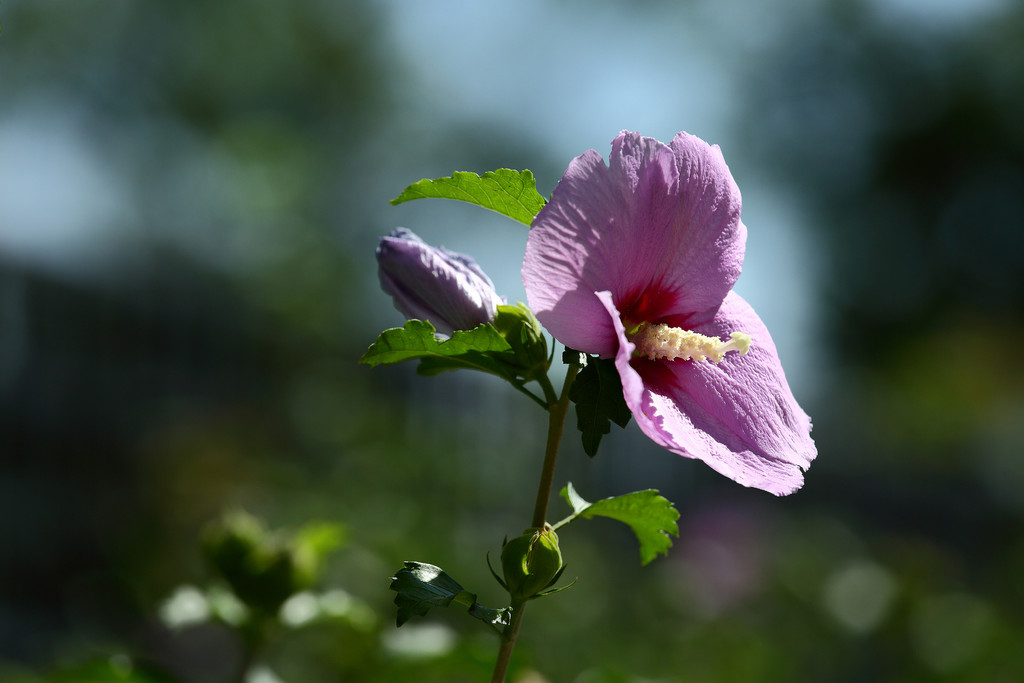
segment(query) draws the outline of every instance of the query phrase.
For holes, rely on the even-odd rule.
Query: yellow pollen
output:
[[[733,332],[728,340],[705,336],[698,333],[662,324],[642,324],[629,338],[636,346],[635,353],[650,359],[711,361],[719,364],[728,351],[738,351],[742,357],[750,349],[751,336],[741,332]]]

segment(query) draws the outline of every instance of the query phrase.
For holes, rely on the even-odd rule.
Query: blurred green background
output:
[[[355,362],[381,329],[402,322],[377,284],[373,254],[377,237],[403,224],[430,242],[473,254],[511,302],[524,299],[518,273],[526,229],[475,207],[432,201],[388,206],[403,187],[421,178],[504,167],[533,169],[546,196],[572,157],[592,147],[604,156],[621,128],[667,140],[681,129],[720,144],[741,189],[749,234],[746,269],[737,286],[771,328],[797,397],[814,419],[819,456],[802,491],[783,500],[741,487],[652,445],[634,427],[612,433],[592,462],[569,430],[556,477],[592,500],[654,486],[677,504],[682,534],[668,555],[643,568],[630,532],[609,521],[577,522],[561,534],[573,589],[530,606],[514,662],[514,680],[591,683],[671,681],[1008,681],[1024,679],[1024,364],[1016,346],[1024,318],[1024,9],[1012,0],[731,0],[552,2],[272,0],[3,0],[0,20],[0,681],[232,681],[246,662],[244,634],[222,623],[169,627],[166,600],[217,584],[200,546],[204,528],[227,511],[245,509],[272,529],[298,530],[313,520],[342,525],[314,593],[340,609],[295,613],[262,653],[249,681],[486,681],[497,646],[492,634],[460,613],[439,611],[396,630],[387,578],[408,558],[439,564],[493,607],[502,599],[483,559],[529,523],[546,421],[539,408],[492,378],[459,374],[421,379],[411,366],[369,370]],[[569,510],[554,500],[551,519]]]

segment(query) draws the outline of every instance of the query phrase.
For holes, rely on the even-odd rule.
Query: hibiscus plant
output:
[[[604,516],[627,523],[637,536],[644,565],[669,550],[679,512],[655,490],[638,491],[589,503],[568,483],[560,490],[573,512],[557,524],[547,521],[556,459],[569,405],[574,404],[584,450],[592,457],[613,422],[624,428],[632,418],[648,438],[675,454],[699,460],[733,481],[778,495],[789,495],[803,484],[803,473],[816,455],[809,419],[792,395],[770,334],[751,306],[733,291],[744,257],[746,229],[741,219],[741,195],[718,147],[681,132],[668,144],[625,131],[614,138],[608,162],[591,149],[573,160],[548,200],[538,194],[532,172],[501,169],[481,175],[459,171],[450,177],[422,180],[406,188],[392,204],[428,197],[468,201],[530,226],[521,274],[529,305],[508,305],[471,257],[430,245],[402,227],[381,240],[377,252],[381,285],[408,320],[404,327],[384,331],[360,360],[370,367],[417,359],[419,374],[430,375],[453,369],[474,369],[499,376],[548,412],[548,434],[533,517],[527,530],[503,544],[496,580],[510,593],[507,607],[485,608],[449,574],[435,565],[409,561],[392,578],[399,625],[431,608],[459,604],[498,633],[500,645],[492,681],[504,681],[527,602],[556,592],[564,564],[556,530],[577,519]],[[553,365],[565,367],[565,378],[558,392],[548,375]],[[555,340],[565,347],[556,364]]]

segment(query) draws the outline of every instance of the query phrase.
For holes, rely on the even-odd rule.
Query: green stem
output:
[[[555,467],[560,441],[569,404],[569,397],[571,386],[581,366],[572,363],[568,367],[560,398],[549,409],[549,426],[545,453],[531,527],[542,528],[546,520],[547,508],[551,493]]]
[[[550,400],[547,402],[523,386],[512,382],[513,387],[525,395],[543,408],[548,409]],[[545,388],[545,394],[547,393]]]
[[[517,639],[518,633],[525,609],[525,602],[513,608],[513,613],[509,624],[502,636],[498,656],[490,683],[504,683],[511,660],[511,656]]]
[[[552,530],[555,531],[567,524],[573,521],[578,517],[578,513],[572,513],[567,517],[552,525]]]
[[[512,382],[513,387],[528,397],[543,408],[550,411],[553,406],[558,401],[558,397],[553,387],[545,369],[545,372],[535,379],[540,384],[543,394],[543,398],[538,396],[517,382]],[[550,358],[548,364],[550,367]]]
[[[546,372],[536,379],[541,386],[545,399],[548,402],[542,406],[549,411],[558,400],[558,397],[546,373]]]
[[[546,520],[547,508],[551,493],[555,467],[562,433],[569,404],[570,389],[580,368],[579,364],[569,364],[561,394],[555,401],[555,391],[545,374],[540,381],[546,395],[551,401],[548,407],[549,415],[549,426],[543,464],[531,527],[543,528]],[[513,613],[509,623],[502,635],[500,648],[491,681],[495,683],[503,683],[507,673],[525,609],[525,603],[513,606]]]

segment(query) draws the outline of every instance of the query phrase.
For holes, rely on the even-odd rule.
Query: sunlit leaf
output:
[[[413,359],[422,360],[418,372],[425,375],[431,375],[453,369],[474,369],[494,374],[512,381],[516,376],[515,353],[511,346],[491,324],[483,324],[471,330],[455,332],[450,339],[442,340],[435,337],[435,329],[428,321],[408,320],[404,327],[384,330],[359,361],[370,366],[387,365]]]
[[[404,567],[394,575],[389,588],[397,593],[394,601],[398,608],[396,625],[400,626],[413,616],[424,616],[432,607],[447,607],[456,599],[470,607],[475,601],[475,596],[467,591],[456,581],[440,568],[429,564],[406,560]]]
[[[390,589],[396,591],[395,603],[398,608],[397,615],[397,625],[401,626],[413,616],[425,616],[432,607],[448,607],[454,602],[467,607],[470,615],[497,629],[509,623],[509,608],[497,609],[485,607],[476,602],[476,595],[467,591],[456,581],[442,569],[430,564],[406,560],[404,567],[393,576]]]
[[[507,607],[498,609],[485,607],[476,602],[469,608],[469,614],[499,630],[510,624],[511,608]]]
[[[484,173],[482,177],[472,172],[455,172],[452,176],[433,179],[423,179],[409,186],[397,197],[391,201],[392,206],[418,198],[442,198],[463,201],[489,209],[530,226],[534,217],[547,202],[537,191],[535,179],[530,170],[517,171],[509,169],[499,169]]]
[[[678,536],[678,512],[670,501],[659,495],[658,491],[651,489],[604,499],[591,503],[582,498],[575,490],[570,482],[562,489],[561,494],[573,509],[576,516],[589,519],[598,516],[615,519],[630,526],[639,541],[642,564],[650,563],[658,554],[666,554],[672,543],[670,535]]]

